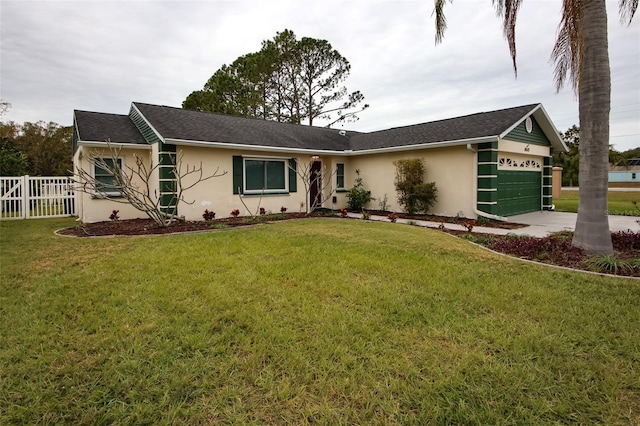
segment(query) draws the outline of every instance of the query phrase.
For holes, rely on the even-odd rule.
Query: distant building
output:
[[[628,159],[627,166],[621,165],[610,166],[608,174],[608,179],[609,183],[617,184],[618,183],[636,183],[640,186],[640,158]]]

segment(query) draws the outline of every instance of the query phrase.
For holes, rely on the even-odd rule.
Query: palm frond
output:
[[[431,16],[435,15],[436,32],[435,39],[435,44],[441,43],[444,37],[444,34],[447,28],[447,23],[446,18],[444,14],[444,6],[447,2],[447,0],[438,0],[434,0],[434,9]],[[448,0],[451,4],[454,0]]]
[[[517,16],[523,0],[491,0],[496,10],[497,15],[503,19],[503,34],[508,43],[513,65],[515,75],[517,76],[516,47],[516,26]]]
[[[638,0],[619,0],[619,10],[621,22],[623,24],[631,25],[630,24],[638,7]]]
[[[561,21],[558,27],[557,38],[549,61],[555,64],[554,71],[554,81],[558,92],[565,84],[568,77],[576,94],[578,89],[583,55],[582,18],[582,0],[564,0],[563,3]]]

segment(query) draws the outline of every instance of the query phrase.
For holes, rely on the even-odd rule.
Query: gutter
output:
[[[226,149],[232,149],[254,151],[267,151],[292,154],[301,154],[316,155],[320,154],[338,156],[345,156],[350,155],[349,151],[320,150],[316,149],[315,150],[300,148],[276,147],[271,146],[253,145],[248,145],[236,143],[232,143],[208,141],[196,141],[179,139],[165,138],[164,142],[171,145],[182,146],[207,147],[209,148],[214,147]]]
[[[413,151],[419,149],[430,149],[454,146],[458,146],[466,144],[475,143],[494,142],[498,140],[498,136],[489,136],[489,137],[466,139],[451,141],[435,142],[424,144],[417,144],[352,151],[352,149],[338,150],[307,149],[303,148],[278,147],[259,145],[249,145],[229,142],[211,141],[198,141],[169,138],[165,138],[164,143],[180,146],[212,147],[253,151],[269,151],[285,153],[306,154],[341,156],[354,156],[386,153],[393,152]]]
[[[468,150],[474,153],[474,162],[473,187],[473,212],[478,216],[484,217],[490,219],[505,222],[509,220],[505,217],[504,217],[483,212],[477,209],[477,150],[473,148],[472,144],[468,143],[466,146],[467,150]]]
[[[143,144],[121,143],[115,142],[93,141],[84,141],[78,140],[77,143],[78,146],[94,147],[99,148],[103,148],[114,147],[118,148],[139,149],[152,149],[152,145],[148,144]]]

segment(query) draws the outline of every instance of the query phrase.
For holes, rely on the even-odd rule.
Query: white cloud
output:
[[[350,90],[361,90],[372,108],[361,114],[361,120],[344,127],[365,131],[538,102],[542,103],[560,131],[578,123],[577,102],[569,86],[556,95],[553,83],[553,69],[548,60],[554,42],[559,15],[560,1],[528,0],[523,3],[517,26],[518,76],[515,80],[507,45],[502,35],[501,23],[488,1],[459,1],[447,5],[448,30],[443,43],[435,47],[431,0],[358,0],[296,1],[292,0],[198,1],[1,1],[0,6],[0,97],[14,106],[2,120],[27,121],[45,120],[70,125],[73,109],[126,113],[132,101],[178,106],[191,91],[200,89],[217,68],[241,55],[259,50],[262,42],[288,27],[300,37],[305,36],[326,39],[351,62],[352,70],[347,85]],[[612,141],[620,150],[640,146],[640,25],[622,26],[617,17],[617,2],[609,1],[610,50],[612,74]]]

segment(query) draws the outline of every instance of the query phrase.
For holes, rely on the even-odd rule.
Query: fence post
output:
[[[29,218],[30,212],[30,199],[29,195],[30,191],[29,182],[30,184],[29,175],[22,176],[22,218],[25,219]]]

